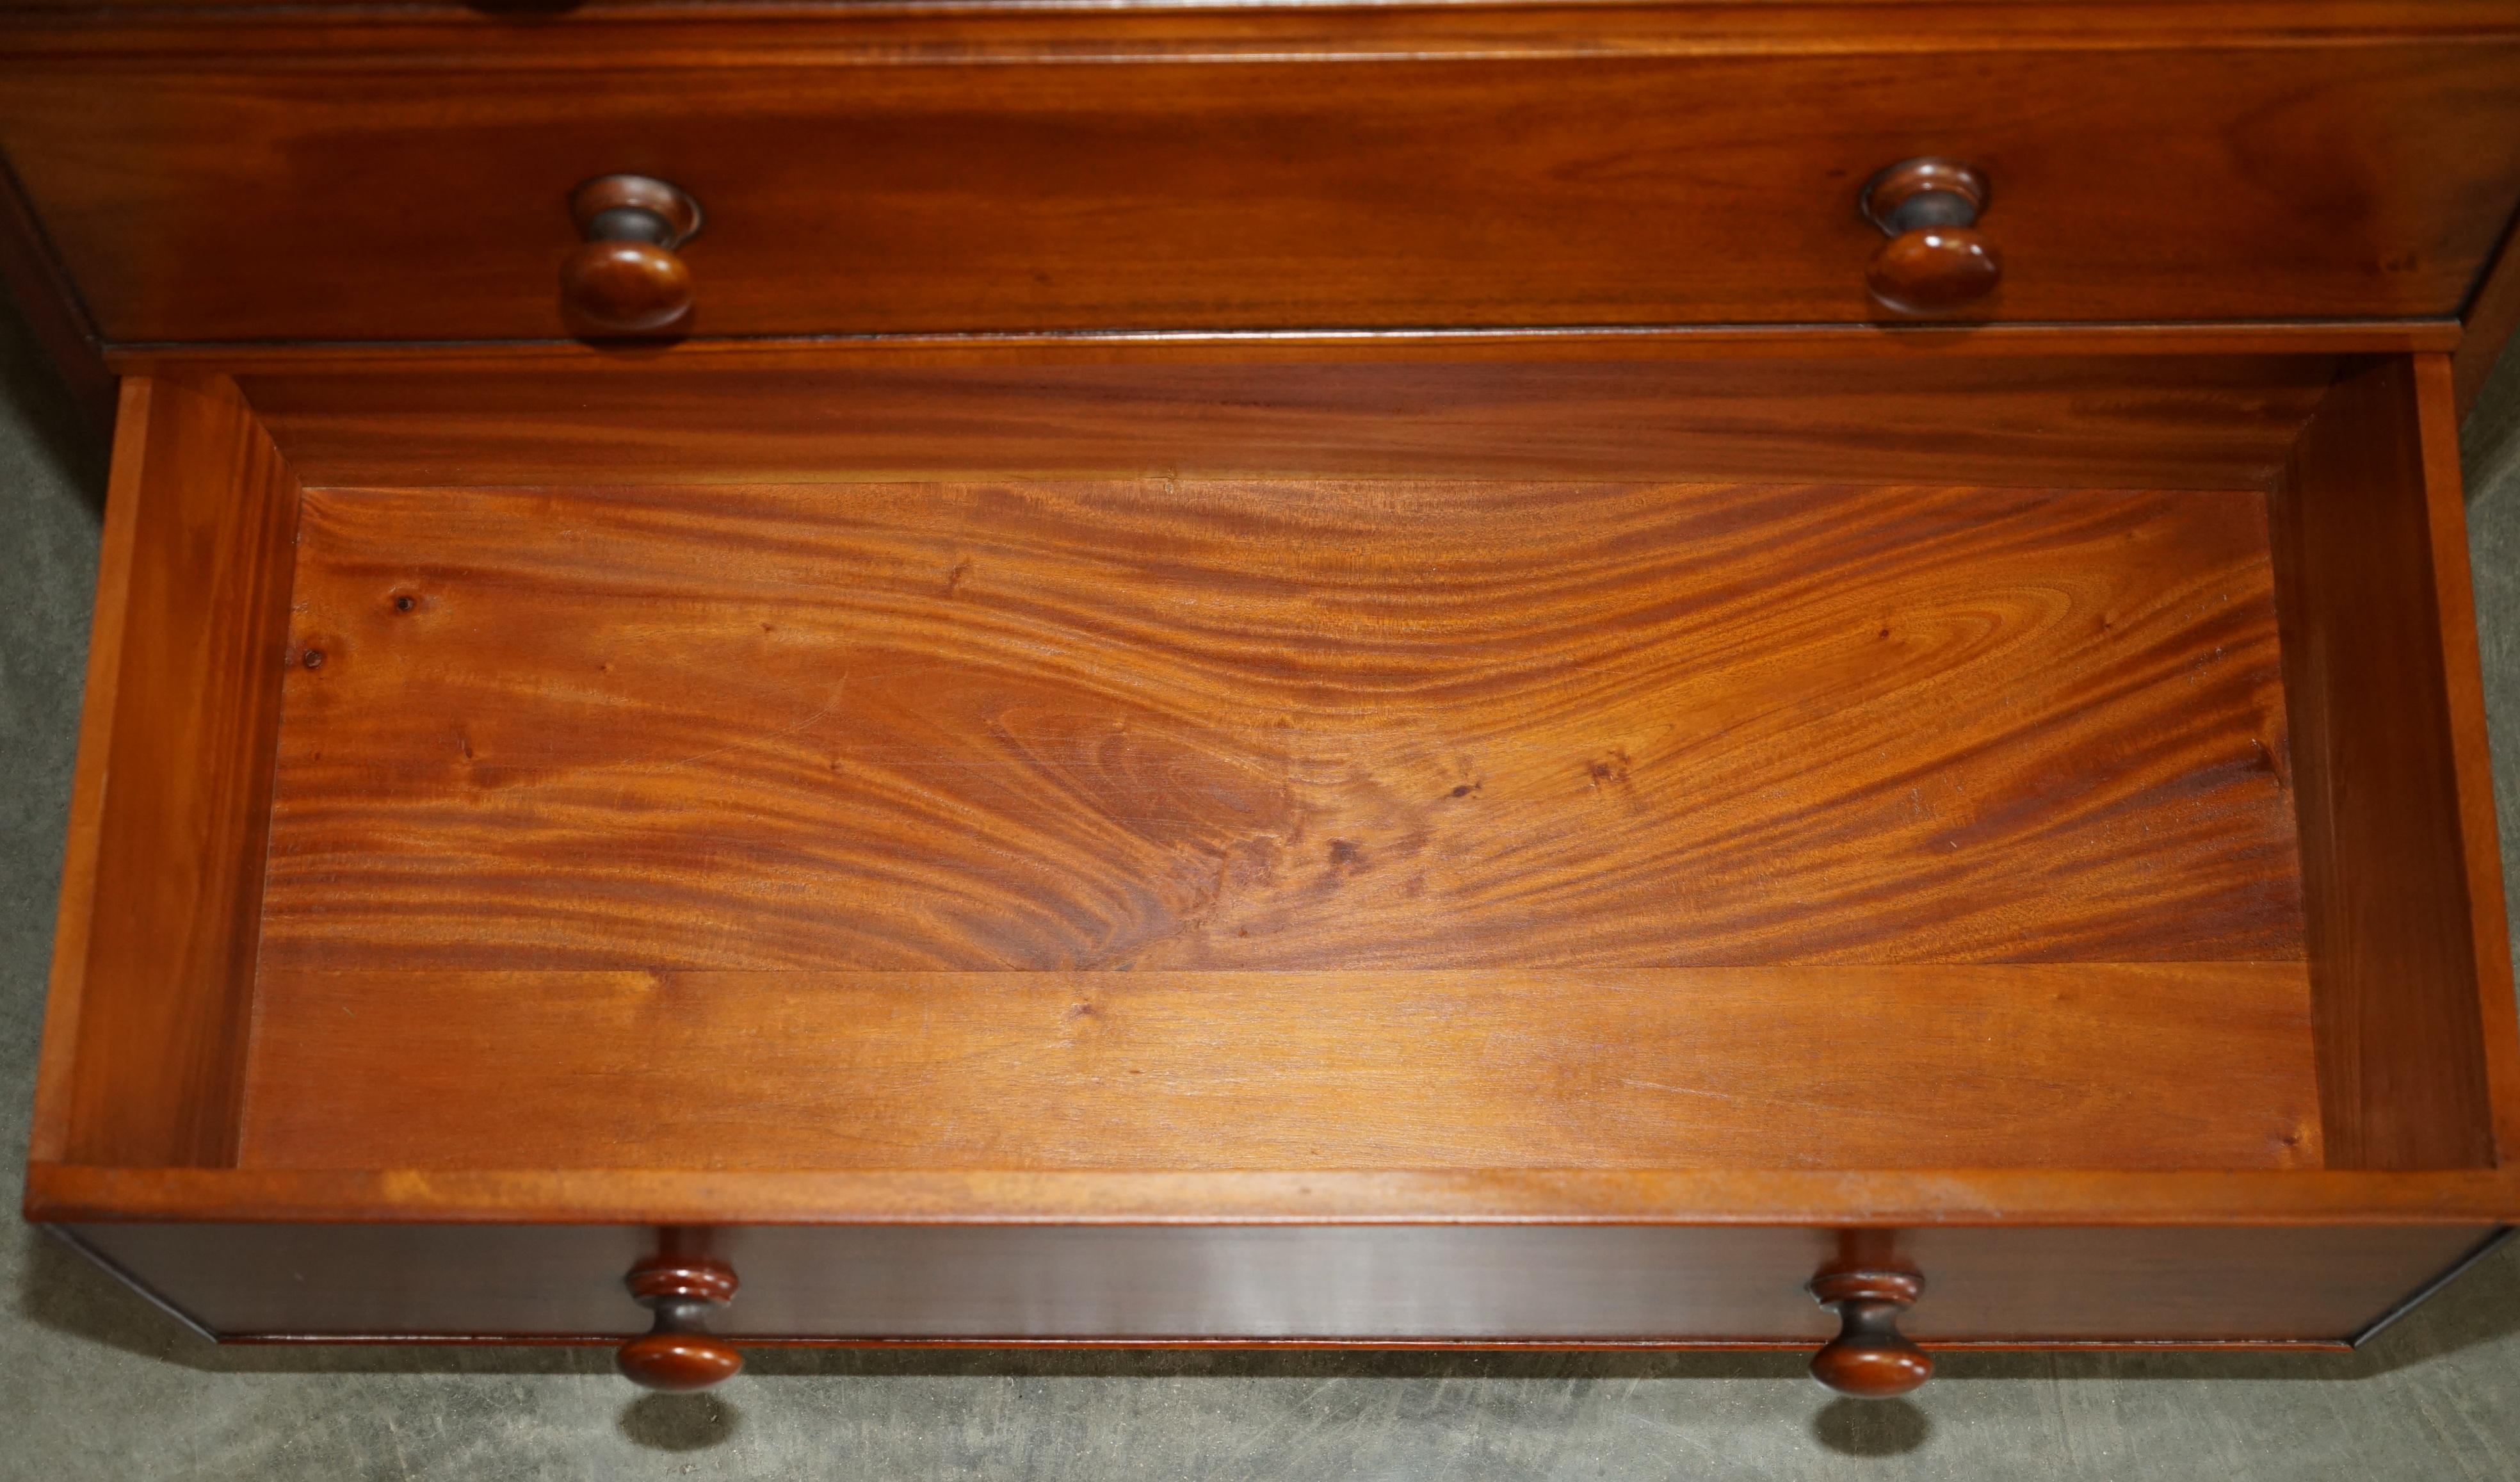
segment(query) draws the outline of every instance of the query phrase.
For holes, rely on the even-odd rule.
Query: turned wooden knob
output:
[[[1807,1289],[1815,1300],[1840,1317],[1841,1332],[1814,1355],[1811,1365],[1812,1375],[1827,1388],[1855,1398],[1887,1399],[1912,1392],[1932,1376],[1933,1360],[1898,1330],[1898,1317],[1922,1294],[1922,1278],[1912,1274],[1891,1271],[1826,1272],[1811,1280]]]
[[[571,212],[584,242],[563,263],[561,280],[563,304],[576,325],[604,333],[647,333],[665,329],[690,312],[693,300],[691,271],[674,250],[698,232],[703,217],[696,201],[669,183],[639,175],[615,174],[588,180],[571,194]]]
[[[1992,241],[1974,227],[1988,195],[1984,174],[1967,164],[1923,157],[1891,165],[1869,180],[1860,199],[1862,213],[1889,238],[1873,254],[1866,278],[1873,299],[1899,313],[1925,316],[1951,313],[1984,298],[1996,288],[2002,276],[2002,258]]]
[[[633,1298],[655,1314],[652,1329],[624,1343],[615,1355],[620,1372],[643,1387],[667,1391],[691,1391],[706,1388],[736,1375],[743,1367],[741,1354],[732,1344],[706,1331],[707,1317],[732,1299],[738,1284],[733,1269],[716,1260],[657,1257],[639,1263],[624,1279]]]

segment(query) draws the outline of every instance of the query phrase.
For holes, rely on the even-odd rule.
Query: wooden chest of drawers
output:
[[[63,349],[124,378],[26,1211],[222,1338],[620,1341],[636,1378],[706,1383],[745,1341],[1819,1345],[1822,1377],[1861,1394],[1912,1388],[1936,1345],[2345,1344],[2372,1331],[2520,1215],[2520,1072],[2457,477],[2455,416],[2520,294],[2490,268],[2520,194],[2520,13],[2444,4],[589,8],[565,14],[19,10],[0,27],[0,134],[17,189],[7,264]]]

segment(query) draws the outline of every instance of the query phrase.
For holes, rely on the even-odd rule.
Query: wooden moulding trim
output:
[[[882,334],[710,339],[600,346],[570,339],[534,341],[139,344],[108,347],[107,362],[119,374],[206,369],[240,376],[319,369],[330,373],[494,370],[609,370],[642,374],[665,366],[741,370],[825,368],[869,364],[1061,364],[1212,359],[1358,360],[1421,357],[1505,359],[1889,357],[1919,352],[1967,355],[2378,353],[2453,349],[2463,331],[2452,318],[2114,324],[1868,325],[1827,324],[1604,326],[1441,330],[1092,331],[990,334]]]
[[[137,377],[122,382],[104,524],[57,918],[33,1110],[30,1158],[38,1161],[62,1158],[68,1145],[72,1070],[94,905],[98,857],[106,801],[145,448],[148,440],[153,382]]]
[[[531,24],[488,23],[469,6],[212,5],[22,6],[0,31],[0,55],[183,60],[213,53],[228,67],[317,60],[333,66],[522,66],[586,69],[668,51],[674,67],[913,64],[955,61],[1329,60],[1344,58],[1517,58],[1558,55],[1906,55],[2035,50],[2080,52],[2180,48],[2272,49],[2507,40],[2516,33],[2513,12],[2489,0],[2437,0],[2422,6],[2364,0],[2285,5],[2270,0],[2201,6],[2159,0],[2086,6],[1944,3],[1767,5],[1515,3],[1256,5],[900,3],[754,4],[599,4]]]
[[[35,1222],[113,1222],[806,1225],[1595,1224],[1868,1227],[2503,1224],[2520,1218],[2520,1177],[2499,1169],[2427,1172],[2250,1172],[1980,1171],[1829,1172],[1526,1170],[1483,1173],[1395,1172],[1120,1174],[1086,1172],[847,1173],[727,1173],[615,1170],[483,1172],[106,1168],[34,1161],[28,1168],[24,1213]]]

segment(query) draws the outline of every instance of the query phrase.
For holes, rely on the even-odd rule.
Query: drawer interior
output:
[[[580,1164],[611,1154],[637,1105],[640,1154],[679,1166],[842,1161],[1335,1165],[1716,1160],[1783,1112],[1806,1132],[1763,1144],[1798,1164],[2036,1162],[2064,1143],[2143,1166],[2286,1165],[2318,1158],[2315,1074],[2264,494],[1768,486],[1126,482],[308,491],[301,510],[262,908],[242,1157],[274,1166]],[[1876,1042],[1937,1088],[1893,1110],[1875,1106]],[[515,1100],[584,1105],[594,1116],[513,1117]]]
[[[123,434],[120,501],[214,479],[226,501],[117,528],[132,549],[120,702],[193,715],[188,764],[220,777],[101,818],[77,1061],[54,1132],[70,1159],[296,1170],[2341,1169],[2484,1166],[2494,1159],[2481,898],[2458,782],[2460,608],[2433,579],[2440,487],[2423,477],[2425,368],[2380,359],[2112,369],[2060,397],[2053,366],[1999,371],[1948,429],[1827,416],[1917,373],[1863,366],[1759,426],[1676,396],[1657,420],[1541,391],[1517,414],[1561,436],[1544,454],[1419,391],[1376,432],[1295,442],[1252,431],[1288,403],[1211,398],[1205,425],[1089,389],[1101,425],[973,404],[977,440],[915,439],[884,418],[746,429],[734,396],[687,425],[598,424],[458,386],[162,383]],[[120,894],[170,808],[209,821],[213,869]],[[212,624],[180,611],[206,545],[215,545]],[[115,764],[178,743],[116,720]],[[163,913],[190,921],[170,972]]]

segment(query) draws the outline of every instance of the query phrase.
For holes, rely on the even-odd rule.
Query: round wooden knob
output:
[[[732,1344],[706,1331],[706,1318],[733,1298],[738,1282],[732,1268],[709,1258],[656,1258],[635,1266],[624,1280],[634,1299],[656,1314],[651,1331],[625,1342],[616,1353],[617,1366],[626,1377],[646,1387],[672,1392],[705,1389],[741,1372],[742,1356]]]
[[[599,333],[652,333],[668,328],[689,314],[693,301],[692,274],[675,250],[698,231],[702,217],[697,201],[668,183],[644,176],[616,174],[586,181],[571,195],[571,212],[585,243],[563,262],[561,279],[563,305],[574,325]]]
[[[738,1374],[743,1366],[741,1354],[732,1344],[705,1333],[684,1334],[653,1332],[626,1341],[615,1355],[619,1370],[634,1382],[651,1389],[678,1392],[705,1389]]]
[[[622,332],[654,331],[685,316],[692,304],[692,279],[688,268],[673,252],[647,243],[616,241],[589,242],[574,252],[563,265],[562,283],[566,301],[576,314],[597,328]]]
[[[1922,316],[1949,314],[1986,298],[2000,284],[2002,269],[2001,255],[1992,241],[1974,226],[1988,197],[1985,177],[1973,167],[1955,162],[1926,158],[1901,162],[1873,176],[1859,200],[1864,215],[1889,238],[1875,251],[1867,272],[1867,284],[1876,301],[1898,313]]]
[[[1867,271],[1867,284],[1875,300],[1898,312],[1920,316],[1951,313],[1988,295],[2001,279],[2001,257],[1987,236],[1969,227],[1930,227],[1899,234],[1877,249]]]
[[[1829,1389],[1855,1398],[1885,1399],[1910,1393],[1931,1378],[1933,1360],[1898,1330],[1898,1317],[1922,1294],[1922,1278],[1903,1272],[1859,1271],[1822,1274],[1807,1288],[1816,1301],[1839,1315],[1840,1334],[1816,1353],[1810,1366],[1813,1376]]]

